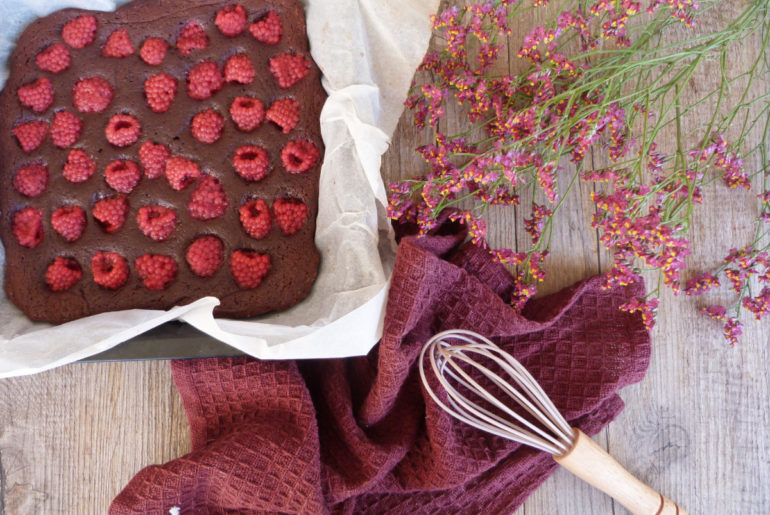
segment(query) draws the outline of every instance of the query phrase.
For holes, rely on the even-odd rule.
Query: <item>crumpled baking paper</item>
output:
[[[252,320],[213,319],[212,311],[219,301],[211,296],[167,311],[133,310],[100,314],[57,326],[31,322],[0,292],[0,378],[35,373],[91,356],[176,318],[247,354],[264,359],[291,359],[341,357],[366,354],[380,337],[386,297],[395,254],[391,228],[385,215],[386,193],[380,174],[380,161],[399,118],[413,73],[427,49],[431,31],[429,16],[438,8],[438,0],[305,0],[310,50],[323,74],[323,84],[329,96],[321,115],[321,129],[326,148],[321,173],[316,243],[322,255],[319,276],[308,298],[290,310]],[[7,61],[17,37],[31,20],[67,6],[110,11],[127,0],[29,0],[0,2],[0,18],[4,20],[4,30],[0,35],[0,59]],[[7,62],[0,71],[0,85],[7,79]],[[4,252],[0,256],[0,269],[4,267]]]

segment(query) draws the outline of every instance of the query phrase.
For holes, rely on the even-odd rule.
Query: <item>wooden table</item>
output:
[[[697,311],[698,300],[665,294],[653,334],[653,354],[648,374],[642,382],[621,392],[627,409],[597,437],[599,442],[633,473],[688,508],[691,514],[770,513],[770,362],[767,324],[748,324],[742,342],[734,348],[727,347],[717,325],[702,318]],[[0,381],[0,513],[104,513],[110,501],[141,466],[168,461],[189,451],[188,426],[166,361],[71,365],[34,376]],[[542,291],[552,291],[603,270],[608,264],[607,254],[597,251],[596,234],[587,222],[593,211],[585,184],[580,196],[569,201],[561,213],[549,264],[549,277]],[[697,251],[690,261],[695,270],[710,267],[733,246],[742,246],[750,239],[754,209],[749,196],[716,186],[705,192],[708,207],[699,212],[692,232]],[[560,469],[518,512],[524,514],[559,514],[612,513],[623,510],[610,500]],[[420,139],[404,116],[382,165],[386,179],[413,175],[426,169],[412,149]],[[523,244],[522,212],[500,209],[491,216],[491,241],[497,245]],[[731,50],[730,67],[741,67],[759,44],[758,40],[745,42]],[[693,88],[714,74],[715,67],[709,67],[691,82]],[[736,7],[721,9],[726,19]],[[759,88],[770,89],[768,83],[760,81]]]

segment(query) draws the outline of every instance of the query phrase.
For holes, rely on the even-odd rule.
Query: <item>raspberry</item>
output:
[[[173,77],[164,73],[149,77],[144,84],[144,90],[147,102],[152,111],[156,113],[162,113],[167,111],[170,107],[176,95],[178,87],[177,80]]]
[[[205,143],[214,143],[220,138],[224,125],[224,119],[218,113],[211,109],[196,114],[191,123],[191,131],[194,138],[199,141]]]
[[[133,54],[135,50],[127,30],[123,29],[117,29],[109,36],[102,49],[102,54],[105,57],[120,58],[126,57]]]
[[[242,288],[253,289],[259,286],[265,275],[269,272],[270,266],[270,256],[265,254],[260,254],[252,250],[235,250],[231,256],[230,261],[231,272],[237,284]]]
[[[248,97],[237,97],[230,106],[230,114],[238,129],[245,132],[249,132],[255,129],[262,123],[265,113],[263,104],[259,99]]]
[[[166,161],[165,172],[166,178],[172,189],[180,191],[200,177],[201,173],[197,163],[187,159],[179,157],[171,157]]]
[[[300,200],[289,198],[279,198],[274,201],[273,206],[273,214],[279,227],[283,234],[287,235],[291,235],[297,232],[302,226],[307,218],[308,212],[307,206]]]
[[[252,82],[256,74],[253,64],[246,54],[236,54],[229,58],[225,64],[224,75],[226,82],[236,82],[242,84],[248,84]]]
[[[43,77],[36,80],[23,86],[18,88],[17,92],[20,103],[29,108],[36,113],[41,113],[47,110],[53,102],[54,98],[54,90],[51,81],[47,78]]]
[[[92,77],[83,79],[76,83],[73,89],[73,103],[77,110],[84,113],[99,113],[105,110],[109,105],[113,98],[113,89],[109,82],[102,78],[98,77]]]
[[[320,156],[319,152],[315,145],[311,142],[306,140],[297,140],[288,142],[281,152],[282,163],[287,172],[294,174],[306,172],[316,164]]]
[[[60,73],[68,69],[71,63],[71,57],[68,49],[63,43],[55,43],[47,47],[36,56],[36,64],[41,70],[56,74]]]
[[[54,145],[60,148],[66,148],[77,142],[82,132],[83,126],[83,122],[75,115],[67,111],[59,111],[54,116],[51,128],[51,136]]]
[[[91,268],[94,282],[103,287],[109,289],[116,289],[122,286],[128,280],[129,270],[128,264],[124,257],[117,253],[113,252],[104,252],[100,251],[95,253],[92,257],[91,262]]]
[[[182,55],[188,56],[194,50],[201,50],[207,47],[209,43],[209,39],[204,29],[195,21],[190,21],[182,28],[178,37],[176,45]]]
[[[45,280],[51,291],[55,292],[66,291],[79,281],[83,274],[82,269],[75,259],[62,257],[61,256],[56,258],[52,264],[46,269]]]
[[[284,98],[274,101],[267,111],[265,116],[270,121],[276,124],[282,131],[285,134],[289,133],[296,125],[299,119],[299,105],[296,100],[289,98]]]
[[[140,49],[139,55],[146,64],[153,66],[158,66],[163,62],[169,45],[164,39],[152,37],[145,40]]]
[[[269,66],[270,71],[278,83],[279,87],[283,89],[289,88],[298,82],[308,74],[310,69],[310,61],[304,56],[293,54],[284,53],[270,59]]]
[[[80,149],[74,149],[69,152],[67,160],[62,170],[63,177],[71,182],[76,183],[84,182],[92,176],[96,169],[96,163],[86,152]]]
[[[84,230],[86,223],[86,215],[84,210],[78,206],[64,206],[57,209],[52,213],[51,220],[51,224],[54,230],[58,233],[68,242],[73,242],[80,238]]]
[[[43,238],[42,212],[39,208],[27,207],[15,213],[13,218],[12,231],[18,242],[21,246],[29,248],[35,248],[40,244]]]
[[[221,240],[214,236],[202,236],[194,241],[188,248],[186,252],[186,260],[192,271],[197,275],[203,277],[209,277],[215,274],[221,265],[223,258],[223,244]]]
[[[193,191],[188,206],[188,211],[191,217],[197,220],[209,220],[223,216],[228,206],[228,201],[223,187],[218,179],[210,175],[205,175],[197,189]]]
[[[81,15],[66,23],[62,30],[62,37],[67,44],[76,49],[80,49],[91,44],[94,40],[97,27],[97,21],[95,17],[86,15]]]
[[[229,37],[233,37],[242,33],[246,29],[247,20],[246,11],[242,5],[236,4],[234,5],[228,5],[218,12],[216,16],[215,23],[222,34]]]
[[[247,202],[240,207],[239,212],[239,216],[241,224],[249,236],[258,239],[264,238],[269,232],[271,225],[271,217],[267,203],[262,199],[254,199]]]
[[[144,171],[145,176],[150,179],[154,179],[160,177],[164,172],[168,158],[170,157],[170,151],[164,144],[157,144],[147,141],[140,146],[139,153],[139,159]]]
[[[282,34],[282,26],[280,16],[274,11],[269,11],[266,15],[256,22],[251,24],[249,28],[250,32],[256,39],[262,43],[270,45],[275,45],[280,41]]]
[[[44,141],[48,133],[48,124],[43,121],[31,121],[16,125],[12,130],[12,132],[25,152],[29,153],[37,149]]]
[[[128,203],[124,196],[116,196],[118,197],[105,198],[96,202],[93,207],[92,215],[107,233],[113,233],[119,230],[124,224],[128,208]]]
[[[168,256],[155,254],[144,254],[136,259],[135,264],[135,268],[145,287],[150,290],[162,290],[168,287],[177,275],[177,265],[174,259]]]
[[[116,160],[109,163],[105,169],[105,178],[108,185],[117,192],[128,194],[134,189],[141,176],[141,172],[139,167],[135,162],[128,160]]]
[[[224,86],[224,78],[216,63],[209,61],[205,61],[196,65],[189,70],[187,77],[187,92],[190,97],[196,100],[204,100],[211,97]]]
[[[176,228],[176,223],[177,219],[175,211],[166,207],[158,205],[144,206],[139,209],[137,216],[137,223],[144,234],[155,241],[164,241],[168,239]]]
[[[48,180],[48,170],[43,164],[37,163],[33,163],[21,167],[16,173],[13,180],[13,185],[18,192],[28,197],[35,197],[41,194],[46,188]]]
[[[119,114],[113,116],[109,121],[105,129],[105,135],[108,141],[113,145],[119,147],[125,147],[135,143],[138,139],[141,132],[141,126],[138,120],[131,115],[123,114]]]
[[[263,148],[253,145],[247,145],[238,148],[233,159],[233,164],[237,173],[243,178],[249,181],[259,181],[266,175],[269,169],[269,158],[267,153]]]

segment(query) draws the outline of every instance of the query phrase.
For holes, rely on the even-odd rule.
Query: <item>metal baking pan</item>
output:
[[[172,359],[239,356],[244,353],[202,333],[190,326],[180,322],[172,321],[120,344],[108,350],[81,361],[88,362],[161,359]]]

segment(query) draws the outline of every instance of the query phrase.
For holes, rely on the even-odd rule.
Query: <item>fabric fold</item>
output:
[[[603,291],[600,278],[588,279],[558,293],[530,301],[520,315],[508,303],[513,287],[513,277],[484,250],[462,242],[462,234],[451,232],[442,236],[406,237],[400,241],[387,305],[382,340],[367,356],[343,359],[295,361],[260,361],[249,358],[209,359],[172,362],[172,370],[191,426],[192,452],[182,458],[141,470],[112,503],[111,514],[167,512],[176,505],[182,513],[273,512],[296,513],[453,513],[514,511],[557,467],[548,455],[484,433],[451,418],[431,401],[419,378],[416,359],[423,344],[433,333],[452,328],[472,329],[487,336],[520,360],[540,383],[571,424],[592,435],[616,417],[624,405],[616,391],[642,379],[649,363],[650,341],[639,316],[621,311],[619,306],[644,292],[642,283]]]

